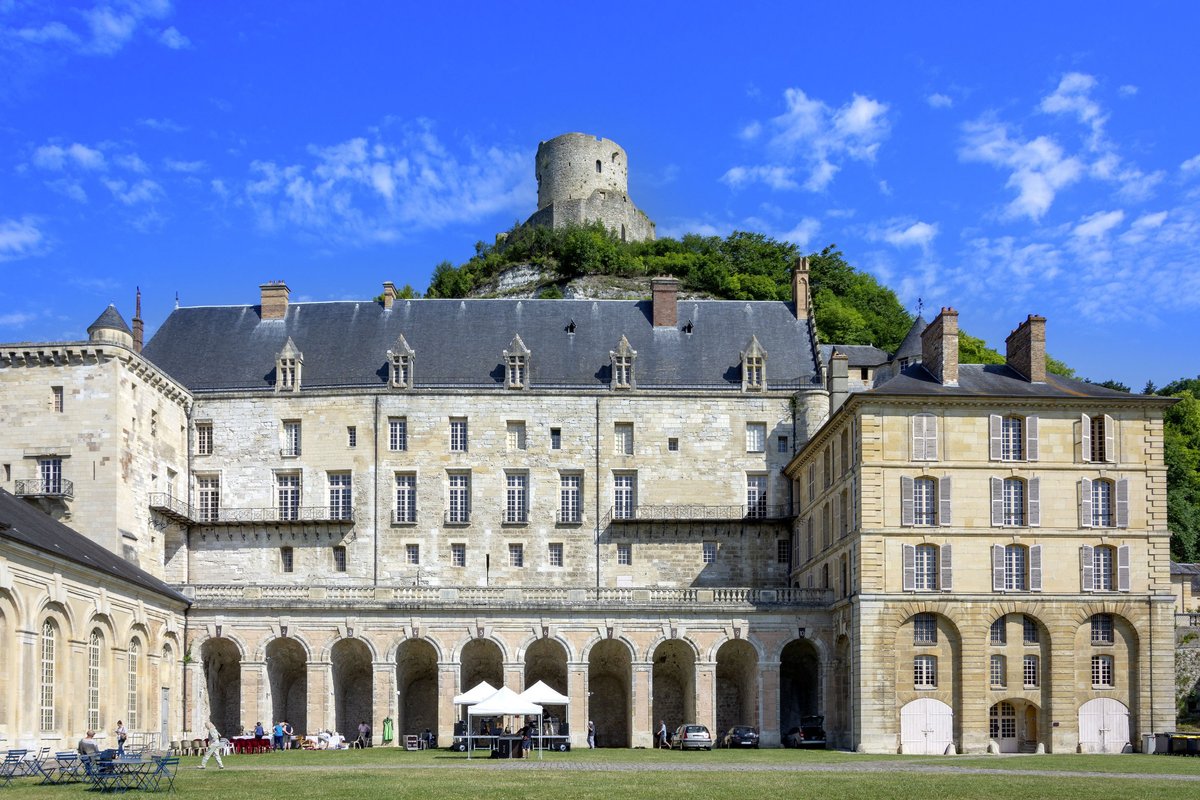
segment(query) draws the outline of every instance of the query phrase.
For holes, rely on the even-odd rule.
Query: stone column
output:
[[[331,661],[312,661],[307,664],[306,731],[295,730],[296,735],[302,735],[309,731],[324,729],[332,730],[336,727]],[[339,731],[344,737],[347,732]]]
[[[759,663],[758,678],[759,689],[757,710],[761,747],[778,747],[781,741],[780,720],[780,702],[779,661],[768,661]]]
[[[503,685],[508,687],[519,694],[526,688],[524,685],[524,664],[520,662],[506,662],[502,665],[504,680]],[[465,687],[468,689],[472,687]]]
[[[246,725],[262,722],[265,729],[269,729],[274,723],[271,712],[271,708],[267,694],[266,665],[265,661],[241,661],[240,666],[240,696],[241,718]]]
[[[652,676],[653,664],[649,662],[633,662],[632,667],[631,706],[631,747],[653,748],[653,693]]]
[[[456,712],[457,708],[453,702],[454,696],[462,692],[459,687],[460,674],[459,664],[455,662],[439,662],[437,679],[438,697],[438,741],[440,746],[444,747],[449,745],[453,739],[454,726],[458,719]]]
[[[718,735],[716,724],[716,661],[712,662],[697,662],[695,666],[694,689],[694,716],[697,723],[706,726],[715,740]],[[657,725],[658,721],[654,719],[653,723]]]
[[[568,716],[570,743],[573,748],[586,748],[587,726],[590,694],[588,676],[588,662],[569,662],[567,666],[567,694],[571,701],[568,711]]]
[[[960,638],[961,656],[961,667],[958,678],[960,685],[956,687],[960,707],[955,709],[956,718],[961,721],[961,753],[986,753],[989,740],[989,716],[990,710],[985,694],[977,688],[989,686],[989,664],[990,652],[978,643],[988,641],[988,632],[966,629]],[[1021,663],[1009,665],[1010,677],[1019,687]],[[977,643],[973,645],[964,644],[963,640]]]
[[[382,746],[383,720],[387,717],[391,717],[395,726],[399,725],[398,714],[396,669],[395,662],[377,661],[372,664],[372,673],[373,697],[371,726],[374,746]],[[392,744],[396,744],[400,736],[396,736]]]
[[[65,642],[58,666],[59,672],[55,675],[56,691],[63,694],[56,704],[56,729],[62,733],[64,745],[69,743],[71,731],[87,729],[87,641],[73,639]],[[150,703],[142,695],[138,700],[145,712],[139,718],[139,728],[146,729],[145,721],[151,719]],[[122,683],[123,692],[118,695],[123,701],[120,706],[127,705],[127,683]],[[153,711],[153,718],[157,718],[157,707]],[[121,674],[127,676],[127,666]],[[157,691],[157,683],[150,683],[154,687]],[[158,699],[154,696],[155,705]]]
[[[1078,714],[1078,703],[1076,693],[1076,663],[1075,640],[1077,626],[1072,619],[1068,624],[1054,624],[1049,620],[1045,620],[1051,632],[1050,661],[1049,667],[1042,665],[1042,681],[1049,681],[1049,691],[1043,691],[1042,696],[1049,698],[1048,707],[1044,709],[1043,719],[1049,734],[1048,750],[1052,753],[1076,753],[1079,745]],[[1088,658],[1089,681],[1090,677],[1090,652],[1082,656]],[[1009,664],[1010,680],[1012,679],[1012,665]]]
[[[186,676],[187,717],[183,722],[183,736],[189,740],[200,737],[209,714],[208,700],[205,688],[203,664],[200,660],[193,660],[185,665],[184,672]]]

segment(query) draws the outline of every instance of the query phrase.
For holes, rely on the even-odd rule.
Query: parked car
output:
[[[784,747],[793,748],[819,748],[824,749],[826,745],[826,735],[823,726],[824,716],[807,716],[801,718],[801,724],[790,729],[782,736],[782,743]]]
[[[692,749],[712,750],[713,740],[708,730],[705,726],[697,724],[682,724],[676,729],[670,743],[672,748],[681,750]]]
[[[724,748],[741,748],[745,747],[758,748],[759,744],[759,736],[757,731],[753,727],[747,726],[734,726],[725,734],[720,743]]]

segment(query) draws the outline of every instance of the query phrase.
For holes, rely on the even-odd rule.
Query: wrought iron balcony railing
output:
[[[151,493],[149,505],[152,509],[176,521],[193,525],[243,525],[266,524],[298,524],[320,522],[345,524],[354,522],[354,510],[341,505],[295,506],[256,508],[224,508],[196,507],[166,493]]]
[[[738,505],[692,505],[680,504],[638,505],[631,508],[611,508],[606,522],[684,521],[770,522],[785,521],[796,517],[796,510],[790,505],[771,505],[755,503]]]
[[[582,513],[579,509],[571,510],[560,510],[556,511],[556,523],[567,525],[581,524],[582,520]]]
[[[69,480],[60,478],[53,480],[32,479],[26,480],[16,480],[15,485],[15,495],[25,497],[51,497],[69,499],[73,499],[73,483]]]

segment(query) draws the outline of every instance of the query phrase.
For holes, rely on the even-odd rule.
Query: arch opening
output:
[[[241,654],[235,643],[228,639],[207,639],[199,650],[208,698],[209,718],[223,735],[231,735],[241,729]]]
[[[820,679],[819,656],[814,645],[806,639],[794,639],[782,649],[780,660],[780,730],[784,736],[794,728],[800,728],[804,717],[820,715]]]
[[[307,659],[303,647],[291,638],[277,638],[270,643],[265,651],[273,721],[288,721],[297,733],[307,731]]]
[[[330,656],[334,697],[334,706],[336,730],[351,740],[356,738],[359,722],[369,723],[373,720],[373,672],[370,652],[365,643],[357,639],[343,639],[332,647]]]
[[[754,647],[744,640],[732,640],[722,645],[717,652],[716,662],[716,730],[713,734],[717,739],[736,725],[749,725],[761,730],[761,721],[759,717],[758,658]]]
[[[555,690],[565,695],[568,689],[567,652],[563,645],[554,639],[542,638],[534,643],[527,649],[525,659],[524,685],[526,689],[540,680]],[[545,705],[544,710],[547,721],[557,724],[566,720],[566,705]]]
[[[398,701],[397,733],[402,734],[423,732],[427,728],[435,733],[438,729],[438,679],[437,656],[435,648],[427,641],[416,639],[403,642],[397,650],[396,662]]]
[[[613,640],[605,640],[593,647],[589,655],[589,679],[588,717],[596,727],[596,746],[601,747],[629,747],[631,738],[632,658],[628,647],[621,642]]]
[[[682,724],[696,721],[695,694],[695,654],[690,646],[677,638],[660,643],[652,655],[652,711],[653,723],[656,727],[664,720],[669,731]]]

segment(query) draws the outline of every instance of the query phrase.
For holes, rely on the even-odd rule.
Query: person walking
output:
[[[128,733],[123,721],[118,720],[115,730],[115,736],[117,743],[117,757],[124,757],[124,748]]]
[[[214,724],[210,720],[206,724],[206,729],[207,749],[198,768],[199,769],[205,769],[209,758],[215,756],[219,769],[224,769],[222,758],[220,753],[221,743],[221,737]]]
[[[661,720],[660,727],[658,735],[660,748],[669,748],[668,732],[665,720]]]
[[[593,721],[589,720],[587,724],[587,742],[589,749],[595,749],[595,726]]]

